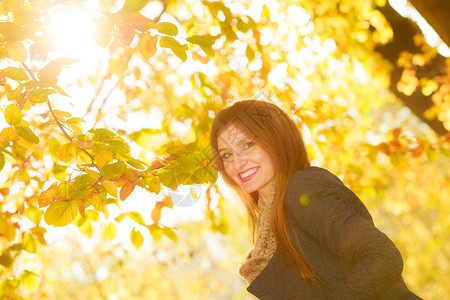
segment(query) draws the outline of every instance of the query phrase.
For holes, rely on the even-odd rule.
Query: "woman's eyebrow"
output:
[[[242,137],[238,138],[236,142],[236,146],[237,144],[238,146],[244,143],[245,142],[247,142],[247,140],[251,140],[245,136]],[[222,148],[218,150],[219,153],[224,150],[227,150],[227,148]]]

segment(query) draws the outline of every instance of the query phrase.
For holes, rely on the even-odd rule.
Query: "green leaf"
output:
[[[4,72],[6,77],[10,78],[14,80],[20,81],[29,80],[29,78],[24,69],[13,67],[8,67],[6,68],[0,71],[0,72]]]
[[[187,57],[186,52],[188,49],[188,45],[186,44],[181,44],[176,40],[174,38],[165,36],[166,37],[161,37],[160,42],[159,42],[161,47],[168,48],[172,50],[174,54],[178,57],[183,61],[186,61]]]
[[[109,145],[106,149],[116,154],[118,154],[128,160],[131,159],[130,150],[130,149],[129,145],[124,142],[117,140],[111,140],[109,141]]]
[[[28,98],[32,101],[38,103],[43,103],[48,101],[48,96],[52,94],[57,93],[55,90],[49,89],[34,89],[28,94]]]
[[[206,170],[206,177],[205,179],[207,182],[214,183],[217,181],[218,175],[218,171],[213,167],[207,167]]]
[[[139,12],[148,2],[148,0],[125,0],[124,5],[120,11],[121,13],[125,13],[126,14]]]
[[[236,25],[238,30],[244,33],[246,33],[250,28],[251,27],[240,18],[237,19],[237,23]]]
[[[133,228],[130,234],[130,238],[132,243],[136,248],[140,248],[142,246],[143,242],[143,238],[142,234],[138,231],[135,231],[135,228]]]
[[[39,290],[40,282],[39,276],[36,274],[32,272],[25,270],[21,278],[21,283],[29,290],[33,292],[35,292]]]
[[[161,189],[161,184],[157,177],[153,175],[149,175],[141,180],[137,185],[145,189],[150,192],[154,193],[159,194]]]
[[[179,141],[171,141],[160,147],[159,153],[160,155],[173,154],[177,154],[184,151],[184,149]]]
[[[5,164],[5,157],[3,153],[1,151],[0,154],[0,171],[2,170]]]
[[[12,157],[12,158],[16,159],[16,156],[11,152],[7,150],[2,147],[0,147],[0,151],[6,153]]]
[[[106,165],[101,168],[100,167],[100,172],[101,176],[108,179],[117,178],[121,176],[123,174],[128,171],[128,169],[125,163],[121,161],[118,162]]]
[[[255,53],[253,49],[248,45],[247,46],[246,51],[246,55],[249,60],[249,62],[253,60],[255,57]]]
[[[156,29],[161,33],[172,36],[176,36],[178,34],[178,30],[176,25],[168,22],[161,22],[157,24]]]
[[[8,124],[13,126],[19,124],[22,119],[23,115],[21,109],[15,104],[11,104],[6,107],[4,117],[5,115],[5,119]]]
[[[197,35],[193,35],[195,36],[188,37],[186,40],[191,43],[199,45],[204,52],[208,55],[212,57],[215,55],[213,51],[212,46],[214,45],[215,41],[210,35],[201,35],[203,36]]]
[[[100,128],[94,129],[94,128],[90,130],[87,132],[94,134],[95,137],[113,137],[117,136],[116,134],[109,130],[108,129]]]
[[[64,226],[68,224],[73,221],[78,212],[78,201],[56,201],[51,204],[46,211],[44,215],[44,220],[48,225],[52,225],[57,227]]]
[[[126,163],[136,169],[141,170],[145,169],[146,168],[145,164],[141,161],[136,159],[133,159],[126,161]]]
[[[178,176],[174,169],[170,169],[162,168],[158,170],[158,176],[161,182],[161,183],[174,190],[181,184],[181,176]]]
[[[82,174],[84,175],[77,176],[74,181],[72,186],[71,187],[72,189],[83,190],[91,187],[98,181],[91,176],[92,175],[86,174]]]
[[[23,137],[28,141],[32,143],[37,144],[39,143],[39,139],[30,128],[19,127],[15,127],[16,133]]]

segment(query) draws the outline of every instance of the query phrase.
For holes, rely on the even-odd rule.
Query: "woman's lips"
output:
[[[258,168],[257,166],[256,171],[254,171],[254,173],[245,178],[241,178],[239,175],[238,173],[238,176],[241,180],[242,182],[246,182],[250,180],[255,177],[256,174],[259,170],[259,166]],[[256,168],[251,168],[253,169],[249,169],[248,171],[242,172],[245,173],[251,170],[253,170]]]

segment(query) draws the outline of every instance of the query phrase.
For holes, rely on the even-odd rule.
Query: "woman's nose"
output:
[[[235,170],[240,171],[242,170],[242,168],[245,164],[247,160],[244,155],[241,154],[243,153],[236,153],[234,156],[234,162],[233,162]]]

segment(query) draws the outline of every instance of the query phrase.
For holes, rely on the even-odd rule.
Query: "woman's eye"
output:
[[[254,144],[254,142],[248,142],[244,144],[244,149],[248,149],[252,147]]]
[[[225,160],[229,158],[230,154],[228,153],[226,153],[222,155],[222,159]]]

